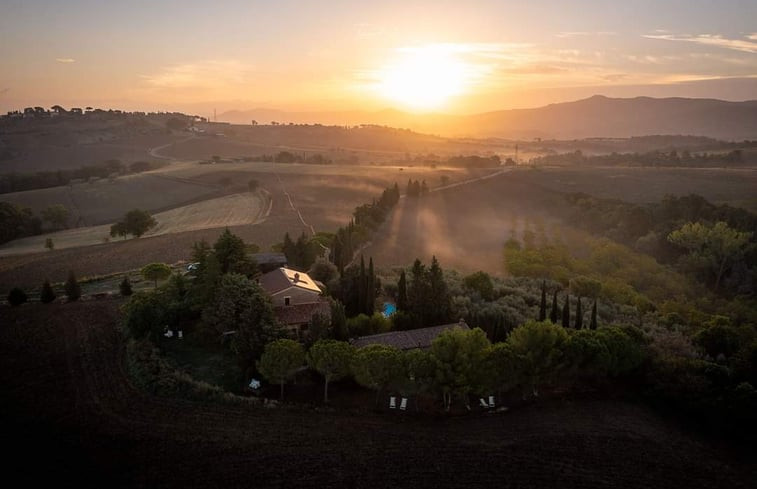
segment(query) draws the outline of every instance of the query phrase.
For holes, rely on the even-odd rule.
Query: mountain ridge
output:
[[[556,103],[534,108],[497,110],[468,115],[432,114],[414,114],[391,108],[375,111],[348,110],[334,111],[292,112],[275,109],[262,109],[227,111],[220,115],[220,120],[237,123],[250,123],[253,118],[264,124],[275,117],[281,123],[321,123],[327,125],[346,125],[373,124],[399,127],[446,136],[563,139],[579,139],[591,137],[630,137],[662,134],[704,136],[728,140],[757,139],[757,99],[742,101],[728,101],[710,98],[696,98],[676,97],[658,98],[643,96],[628,98],[614,98],[598,94],[590,97],[573,101]]]

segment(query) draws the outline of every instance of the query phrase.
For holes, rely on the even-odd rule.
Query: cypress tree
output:
[[[569,293],[566,297],[564,305],[562,311],[562,325],[565,329],[570,327],[570,312],[569,297]]]
[[[41,289],[40,294],[40,301],[46,304],[51,302],[55,300],[56,296],[48,279],[46,279]]]
[[[541,293],[541,298],[539,316],[539,321],[546,321],[546,286],[545,281],[543,281]]]
[[[369,257],[369,264],[367,276],[366,291],[366,315],[372,316],[374,312],[375,294],[376,287],[375,284],[374,267],[372,257]]]
[[[579,295],[577,302],[575,322],[575,328],[580,330],[581,328],[582,330],[583,322],[583,318],[581,298]]]
[[[590,324],[589,328],[593,330],[597,330],[597,302],[595,298],[595,300],[592,308]]]
[[[74,301],[78,300],[81,296],[81,288],[75,276],[73,271],[69,271],[68,277],[64,287],[65,293],[69,301]]]
[[[364,260],[362,254],[360,264],[358,282],[358,313],[366,313],[366,272]]]
[[[398,283],[397,309],[401,311],[407,311],[408,303],[407,294],[407,290],[406,275],[404,270],[402,270]]]
[[[559,311],[557,297],[557,291],[554,291],[553,296],[552,304],[550,314],[550,319],[553,324],[556,324],[558,319]]]

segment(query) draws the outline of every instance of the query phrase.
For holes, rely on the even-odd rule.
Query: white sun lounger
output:
[[[479,398],[480,406],[484,408],[488,408],[489,407],[487,403],[484,398]]]
[[[489,396],[489,406],[490,408],[494,408],[495,406],[495,400],[494,396]]]
[[[407,406],[407,398],[402,397],[404,398],[401,399],[400,410],[406,410]]]
[[[396,397],[392,396],[389,399],[389,405],[390,409],[395,409],[396,407]]]

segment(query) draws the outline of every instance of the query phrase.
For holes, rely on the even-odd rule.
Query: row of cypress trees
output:
[[[564,328],[570,328],[570,293],[566,294],[565,300],[561,310],[558,305],[558,293],[556,289],[553,293],[552,303],[549,318],[552,323],[557,324],[559,318]],[[539,321],[545,321],[547,318],[546,281],[542,285],[539,317]],[[579,296],[577,301],[574,323],[574,329],[581,329],[584,327],[581,297]],[[590,322],[588,326],[589,329],[597,329],[597,302],[595,298],[591,311]]]

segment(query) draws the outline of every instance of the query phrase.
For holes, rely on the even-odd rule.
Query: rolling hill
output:
[[[505,110],[462,116],[439,114],[411,114],[395,110],[386,110],[377,112],[355,111],[331,112],[288,112],[265,109],[226,112],[220,115],[222,120],[238,123],[248,123],[254,119],[265,125],[271,120],[282,122],[332,124],[339,125],[376,124],[408,128],[416,131],[451,136],[497,137],[512,138],[575,139],[595,137],[619,138],[663,134],[704,136],[735,141],[757,138],[757,100],[733,102],[712,99],[639,97],[633,98],[612,98],[596,95],[589,98],[572,102],[551,104],[540,108]]]

